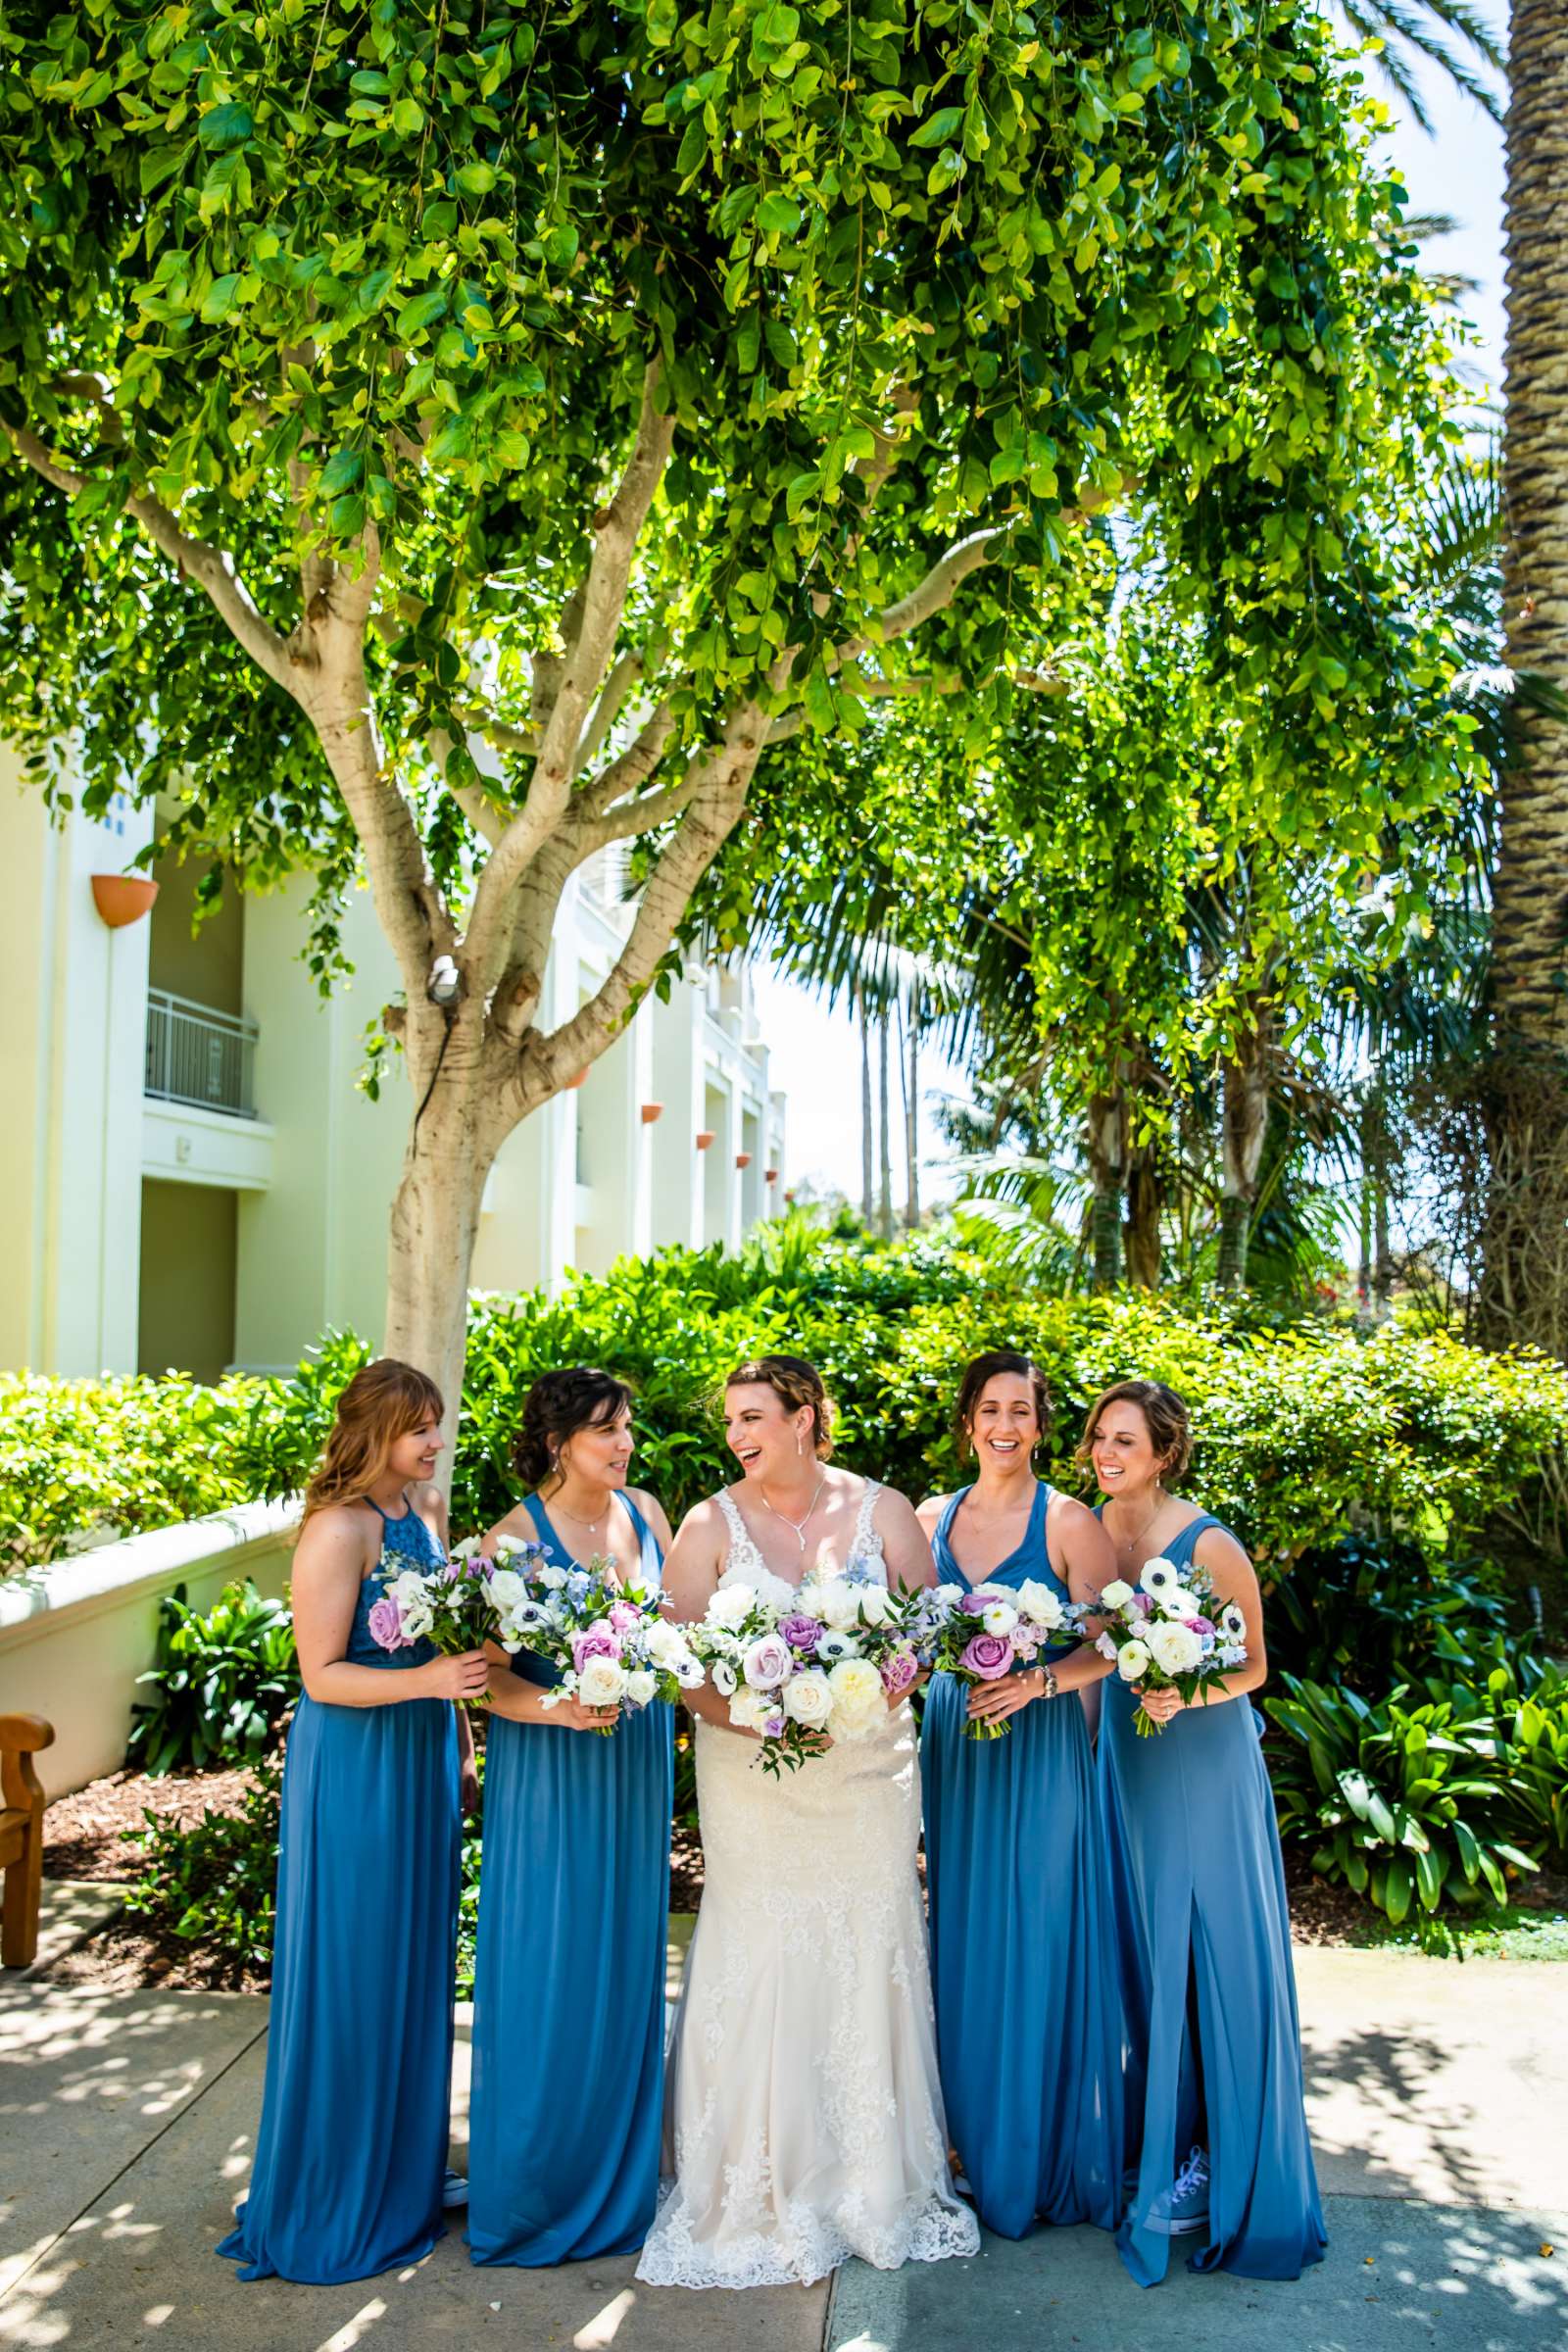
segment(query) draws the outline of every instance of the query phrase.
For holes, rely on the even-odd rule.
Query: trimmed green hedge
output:
[[[674,1249],[571,1282],[564,1296],[475,1297],[453,1499],[456,1528],[484,1526],[515,1498],[508,1458],[524,1390],[543,1368],[593,1361],[630,1378],[638,1392],[638,1477],[675,1516],[733,1473],[711,1401],[734,1363],[767,1348],[790,1348],[818,1361],[840,1405],[839,1458],[919,1495],[959,1476],[947,1419],[962,1362],[986,1346],[1022,1345],[1045,1363],[1057,1408],[1048,1471],[1059,1484],[1079,1485],[1070,1457],[1089,1399],[1109,1379],[1140,1373],[1171,1380],[1193,1402],[1198,1445],[1187,1487],[1250,1542],[1266,1576],[1356,1530],[1410,1539],[1429,1559],[1485,1545],[1490,1522],[1526,1512],[1568,1427],[1568,1372],[1544,1360],[1490,1356],[1452,1340],[1385,1329],[1368,1338],[1321,1322],[1259,1329],[1244,1304],[1199,1310],[1139,1297],[1066,1299],[1029,1296],[976,1257],[929,1237],[889,1246],[837,1241],[786,1225],[736,1255]],[[299,1487],[323,1439],[338,1389],[366,1353],[357,1339],[333,1334],[293,1383],[233,1379],[208,1391],[183,1381],[0,1382],[0,1542],[15,1566],[52,1557],[105,1522],[127,1532]]]

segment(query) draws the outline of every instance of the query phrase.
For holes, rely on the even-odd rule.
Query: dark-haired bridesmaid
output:
[[[490,1670],[483,1651],[440,1657],[427,1641],[389,1650],[371,1637],[371,1612],[383,1595],[383,1572],[436,1566],[444,1554],[445,1504],[430,1480],[441,1446],[442,1400],[431,1381],[412,1367],[388,1358],[360,1370],[342,1393],[321,1463],[309,1483],[290,1587],[303,1691],[288,1740],[282,1788],[274,1968],[263,2110],[250,2191],[219,2252],[242,2264],[238,2276],[330,2285],[416,2263],[442,2234],[445,2194],[459,1875],[459,1743],[451,1702],[484,1690]]]
[[[669,1835],[672,1799],[673,1721],[665,1703],[621,1712],[612,1738],[593,1737],[612,1715],[570,1700],[541,1705],[558,1673],[524,1649],[512,1658],[493,1651],[475,1982],[469,2172],[469,2245],[474,2262],[537,2267],[635,2250],[649,2230],[658,2199],[662,2097]],[[633,1448],[630,1389],[599,1369],[571,1368],[544,1374],[526,1395],[514,1463],[532,1492],[491,1531],[544,1544],[562,1569],[609,1558],[622,1581],[658,1585],[670,1531],[658,1501],[626,1485]]]
[[[1120,2054],[1114,1957],[1087,1719],[1077,1692],[1102,1679],[1108,1665],[1091,1644],[1068,1638],[995,1682],[970,1689],[949,1674],[934,1674],[926,1695],[921,1755],[934,1992],[942,2082],[951,2132],[981,2220],[1000,2234],[1019,2238],[1039,2221],[1115,2227],[1121,2190]],[[1050,1421],[1046,1385],[1037,1364],[1021,1352],[1000,1348],[974,1359],[962,1375],[954,1421],[960,1449],[976,1461],[974,1483],[919,1506],[942,1582],[965,1590],[988,1584],[1015,1592],[1034,1580],[1063,1603],[1092,1601],[1112,1572],[1109,1541],[1087,1507],[1036,1479],[1033,1460]],[[967,1738],[968,1718],[1008,1724],[1005,1739]]]
[[[1321,2259],[1327,2240],[1304,2116],[1301,2055],[1287,1901],[1274,1804],[1250,1693],[1266,1677],[1259,1583],[1243,1545],[1218,1520],[1171,1490],[1191,1457],[1186,1402],[1164,1383],[1129,1379],[1106,1389],[1090,1411],[1078,1456],[1095,1471],[1120,1581],[1135,1588],[1152,1559],[1206,1572],[1217,1605],[1235,1604],[1245,1622],[1246,1661],[1190,1706],[1173,1690],[1137,1694],[1115,1676],[1105,1687],[1100,1744],[1101,1781],[1128,2035],[1128,2138],[1137,2181],[1117,2238],[1126,2267],[1141,2285],[1163,2278],[1173,2237],[1193,2237],[1192,2269],[1288,2280]],[[1159,1738],[1135,1736],[1139,1708],[1164,1727]]]

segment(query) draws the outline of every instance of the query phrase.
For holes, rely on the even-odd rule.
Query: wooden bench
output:
[[[0,1715],[0,1866],[5,1872],[3,1911],[0,1915],[0,1966],[23,1969],[32,1964],[37,1948],[43,1840],[44,1792],[30,1758],[54,1742],[54,1727],[40,1716],[20,1713]]]

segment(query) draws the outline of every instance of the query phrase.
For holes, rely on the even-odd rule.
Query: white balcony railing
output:
[[[259,1029],[254,1021],[224,1013],[162,991],[149,990],[144,1093],[149,1098],[222,1112],[236,1117],[255,1118],[254,1056]]]

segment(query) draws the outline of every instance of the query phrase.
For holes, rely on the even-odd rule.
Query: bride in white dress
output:
[[[978,2251],[978,2225],[953,2189],[936,2055],[925,1927],[915,1864],[921,1801],[913,1719],[902,1699],[870,1740],[836,1746],[776,1781],[760,1770],[756,1736],[729,1727],[727,1702],[708,1686],[691,1696],[706,1886],[674,2028],[665,2104],[665,2191],[636,2271],[650,2284],[743,2287],[818,2279],[851,2255],[882,2269]],[[935,1579],[927,1542],[906,1497],[826,1465],[828,1405],[818,1374],[797,1357],[769,1357],[742,1369],[725,1388],[726,1437],[743,1478],[688,1514],[669,1556],[664,1581],[682,1620],[699,1618],[719,1584],[793,1589],[817,1564],[857,1567],[886,1582],[919,1586]]]

